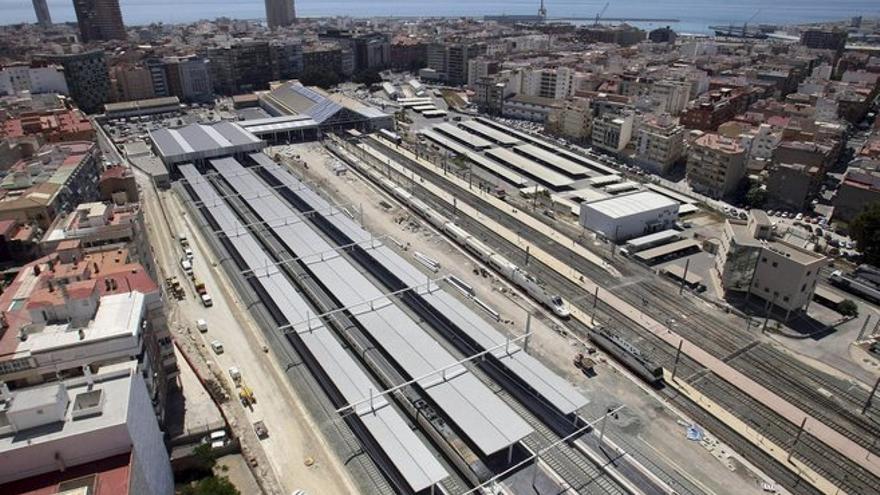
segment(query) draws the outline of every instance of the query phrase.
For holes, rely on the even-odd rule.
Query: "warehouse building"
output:
[[[596,233],[614,242],[621,242],[637,237],[672,228],[678,217],[679,203],[654,192],[643,191],[582,204],[580,208],[580,223],[583,227]]]
[[[390,115],[339,93],[328,94],[316,87],[305,87],[297,81],[290,81],[275,87],[259,96],[260,106],[274,117],[289,116],[299,116],[310,117],[322,132],[334,132],[355,129],[362,132],[370,132],[382,129],[394,130],[393,119]]]
[[[254,135],[235,123],[223,121],[210,125],[194,123],[180,128],[164,128],[150,132],[150,139],[154,152],[173,173],[179,163],[201,163],[208,159],[224,156],[241,156],[245,154],[262,150],[267,145]]]

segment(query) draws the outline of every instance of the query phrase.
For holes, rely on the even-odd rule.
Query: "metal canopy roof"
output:
[[[506,167],[496,162],[470,150],[454,141],[439,134],[431,130],[421,130],[420,134],[440,145],[456,153],[465,157],[479,166],[509,182],[518,187],[523,187],[529,183],[525,178]]]
[[[433,129],[445,135],[447,135],[459,141],[464,143],[471,148],[479,150],[494,147],[493,143],[474,134],[469,133],[449,123],[444,123],[433,126]]]
[[[570,414],[589,402],[568,382],[514,344],[509,344],[509,355],[503,348],[492,352],[500,361],[554,407],[565,414]],[[473,310],[451,295],[442,290],[419,291],[425,300],[449,318],[480,345],[484,350],[506,343],[507,338]],[[343,232],[354,242],[362,242],[372,238],[371,234],[349,217],[339,212],[325,200],[310,190],[304,189],[305,185],[262,153],[250,155],[274,176],[303,198],[306,202]],[[419,269],[386,246],[381,245],[370,250],[370,255],[411,287],[424,284],[425,276]]]
[[[420,377],[448,367],[447,371],[422,379],[418,383],[483,454],[490,455],[509,447],[532,432],[532,428],[486,386],[463,366],[453,366],[458,360],[433,338],[411,317],[384,295],[381,290],[347,259],[341,256],[325,257],[308,265],[314,275],[336,298],[405,372],[411,378]],[[210,161],[214,167],[268,225],[297,257],[319,257],[335,247],[321,237],[310,225],[301,222],[275,226],[276,221],[296,216],[296,212],[254,175],[247,174],[244,168],[232,157]],[[303,189],[297,193],[308,194],[311,190]]]
[[[508,146],[518,144],[521,142],[518,138],[512,136],[506,133],[499,131],[474,120],[470,120],[461,123],[460,126],[470,132],[476,134],[483,136],[485,138],[504,146]]]
[[[524,144],[513,148],[515,152],[522,154],[540,163],[557,170],[573,178],[594,177],[600,174],[568,159],[531,144]]]
[[[486,151],[486,155],[514,169],[555,190],[561,189],[572,184],[574,181],[570,178],[543,165],[537,163],[530,159],[524,157],[506,148],[494,148]]]
[[[225,235],[232,240],[235,248],[288,322],[292,324],[306,320],[312,310],[243,225],[210,185],[192,165],[182,165],[180,170],[201,201],[205,204]],[[417,492],[426,489],[447,477],[448,473],[410,428],[406,422],[384,397],[374,397],[372,406],[367,402],[356,408],[356,414],[413,490]],[[311,323],[311,332],[297,332],[300,338],[349,404],[369,400],[373,391],[382,389],[370,379],[336,339],[331,331],[316,320]]]
[[[261,140],[235,123],[223,121],[212,125],[194,124],[174,129],[159,129],[150,132],[150,137],[159,155],[166,164],[179,163],[240,152],[255,151],[262,149],[265,145]]]

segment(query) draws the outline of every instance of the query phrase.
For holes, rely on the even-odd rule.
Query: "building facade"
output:
[[[95,50],[76,54],[50,55],[36,55],[35,59],[62,65],[70,96],[81,110],[87,113],[95,113],[101,111],[105,103],[109,101],[111,83],[108,68],[103,50]]]
[[[50,13],[48,6],[47,0],[32,0],[38,25],[44,27],[48,27],[52,25],[52,21]]]
[[[772,223],[762,210],[752,210],[747,221],[728,219],[721,237],[719,249],[715,259],[715,271],[725,291],[740,293],[759,297],[771,305],[781,308],[788,314],[805,308],[811,300],[820,276],[820,271],[828,262],[824,256],[772,238]]]
[[[671,199],[653,192],[643,191],[581,204],[579,219],[580,226],[597,233],[613,242],[620,242],[637,237],[672,228],[677,220],[679,204]]]
[[[268,27],[273,30],[280,27],[284,27],[292,25],[296,21],[295,12],[295,7],[294,0],[265,0],[265,7]]]
[[[229,45],[209,48],[207,52],[207,57],[210,61],[211,76],[216,94],[232,95],[266,89],[273,76],[269,41],[241,41]]]
[[[617,114],[609,112],[593,119],[591,135],[593,146],[614,152],[622,151],[630,142],[632,135],[634,117],[632,113],[621,113]]]
[[[681,159],[684,154],[684,139],[685,129],[667,114],[645,119],[641,122],[637,135],[636,158],[654,173],[666,174],[674,164]]]
[[[127,38],[118,0],[75,0],[73,2],[82,41],[87,42],[115,40],[123,40]]]
[[[62,67],[54,65],[13,64],[15,65],[4,66],[0,72],[0,94],[12,95],[26,91],[32,94],[53,93],[67,95],[69,90]]]
[[[695,141],[690,150],[687,163],[687,181],[695,191],[716,198],[726,197],[735,192],[746,173],[746,149],[736,140],[716,134],[705,134]]]

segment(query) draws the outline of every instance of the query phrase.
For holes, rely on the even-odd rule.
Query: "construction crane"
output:
[[[542,18],[543,19],[545,19],[547,15],[547,12],[544,4],[544,0],[541,0],[540,5],[538,12],[538,16]]]
[[[596,14],[595,21],[594,25],[597,26],[599,25],[599,21],[602,15],[604,15],[610,4],[610,2],[606,2],[606,3],[602,9]]]
[[[748,20],[744,22],[743,27],[743,33],[746,33],[748,24],[752,21],[760,14],[762,10],[760,9],[754,13]]]

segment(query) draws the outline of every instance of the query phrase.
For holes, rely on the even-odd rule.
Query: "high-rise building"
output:
[[[110,77],[103,50],[94,50],[85,53],[54,55],[55,54],[36,55],[35,59],[61,65],[64,69],[65,76],[70,95],[79,108],[88,113],[101,112],[104,103],[108,102],[111,86]]]
[[[273,76],[270,52],[270,45],[268,41],[241,41],[229,45],[208,48],[207,53],[214,89],[218,94],[231,95],[259,90],[267,89]]]
[[[265,4],[267,20],[268,25],[271,30],[279,27],[289,26],[295,22],[295,9],[294,0],[265,0]]]
[[[50,12],[48,7],[47,0],[32,0],[33,5],[35,12],[37,20],[37,24],[44,27],[50,26],[52,23]]]
[[[81,37],[83,42],[100,41],[117,39],[121,40],[126,38],[126,34],[119,5],[119,0],[73,0]]]

